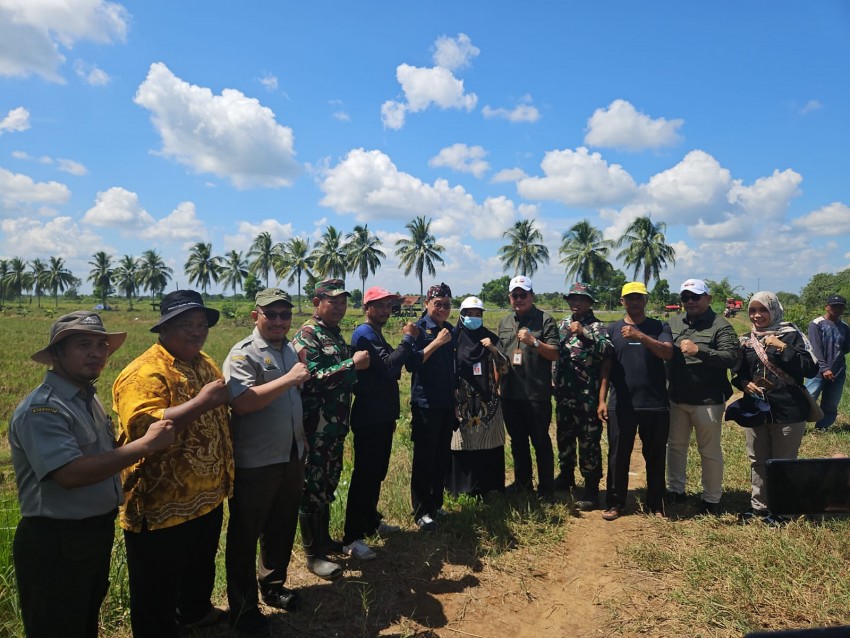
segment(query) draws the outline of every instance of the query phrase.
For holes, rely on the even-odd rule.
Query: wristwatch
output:
[[[537,348],[538,347],[540,342],[539,341],[536,337],[532,345],[533,348]]]

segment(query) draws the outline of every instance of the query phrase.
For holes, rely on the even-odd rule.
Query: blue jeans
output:
[[[827,429],[834,423],[837,417],[838,406],[845,382],[846,373],[846,369],[844,370],[831,381],[824,380],[821,375],[810,379],[806,379],[806,387],[816,401],[820,398],[820,405],[824,413],[824,417],[814,425],[818,429]]]

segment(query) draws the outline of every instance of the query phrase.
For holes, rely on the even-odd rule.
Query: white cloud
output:
[[[273,112],[255,99],[247,97],[238,90],[224,89],[221,95],[214,95],[209,89],[189,84],[173,75],[163,63],[154,63],[135,96],[135,102],[150,111],[152,122],[162,138],[162,154],[172,158],[199,173],[210,173],[229,180],[237,188],[289,186],[299,173],[300,168],[294,159],[294,137],[291,129],[277,123]]]
[[[49,81],[64,83],[58,69],[66,60],[59,47],[70,49],[79,41],[88,41],[100,43],[125,42],[129,15],[122,5],[104,0],[3,0],[0,4],[0,33],[4,34],[0,41],[0,75],[18,77],[25,77],[36,74]]]
[[[775,170],[771,176],[759,178],[750,186],[743,186],[739,180],[735,181],[730,190],[727,198],[730,203],[738,205],[743,212],[758,218],[763,221],[769,219],[783,219],[787,213],[791,199],[799,195],[799,186],[803,179],[801,175],[790,169],[782,171]]]
[[[730,206],[728,195],[733,184],[729,170],[721,167],[715,158],[701,150],[690,151],[676,166],[652,176],[647,184],[641,187],[642,194],[651,207],[656,217],[670,223],[695,223],[701,218],[712,223],[723,219],[723,213],[729,210]]]
[[[807,234],[822,236],[836,236],[850,234],[850,207],[840,202],[834,202],[828,205],[793,220],[792,225]]]
[[[99,250],[107,249],[103,238],[91,231],[82,229],[67,216],[58,216],[46,221],[23,217],[3,220],[0,224],[0,249],[7,255],[20,254],[21,249],[28,251],[25,257],[34,256],[60,256],[69,261],[76,258],[87,257]],[[83,274],[78,272],[78,277]]]
[[[69,159],[57,158],[58,170],[78,176],[82,176],[88,174],[88,170],[83,164]]]
[[[459,172],[472,174],[479,179],[489,170],[489,164],[484,159],[488,153],[482,146],[468,146],[462,143],[458,143],[441,149],[437,156],[433,157],[429,160],[429,166],[436,167],[447,167]]]
[[[36,182],[27,175],[16,173],[0,168],[0,208],[0,212],[18,212],[23,208],[27,208],[36,205],[57,205],[66,203],[72,194],[67,186],[56,181],[44,182]]]
[[[383,103],[381,107],[381,117],[384,127],[390,129],[397,130],[403,127],[405,122],[407,108],[405,104],[392,100],[388,100]]]
[[[86,62],[82,60],[76,60],[74,63],[74,69],[77,75],[86,83],[93,86],[103,86],[109,84],[111,77],[106,72],[95,65]]]
[[[629,200],[636,193],[636,186],[632,177],[618,164],[608,165],[599,153],[589,153],[586,147],[579,147],[574,151],[567,149],[547,152],[540,165],[546,177],[528,177],[517,182],[517,190],[522,197],[529,199],[559,201],[569,206],[597,207],[616,204]]]
[[[435,50],[433,57],[434,62],[437,66],[452,70],[456,70],[467,67],[471,64],[472,59],[479,55],[480,50],[472,44],[469,36],[463,33],[459,33],[457,37],[453,38],[446,36],[442,36],[437,39],[434,46]]]
[[[502,118],[514,123],[521,122],[535,123],[540,117],[539,109],[529,104],[520,104],[513,109],[499,108],[492,108],[488,105],[483,106],[482,113],[485,118]]]
[[[21,132],[30,129],[29,111],[23,107],[18,107],[9,111],[7,115],[0,121],[0,136],[5,132]]]
[[[817,100],[811,99],[799,110],[800,114],[805,115],[819,110],[823,108],[823,105]]]
[[[251,245],[259,234],[268,231],[274,243],[284,242],[296,235],[292,223],[283,224],[274,219],[266,219],[258,223],[243,221],[238,222],[236,234],[224,236],[225,250],[235,249],[244,251],[246,256]]]
[[[179,241],[190,243],[207,240],[208,236],[207,227],[197,215],[195,204],[187,201],[179,203],[171,213],[151,226],[142,229],[139,235],[141,238],[160,242]]]
[[[527,174],[520,168],[513,168],[509,169],[503,169],[495,173],[490,180],[490,183],[494,183],[514,182],[526,178]]]
[[[347,112],[343,111],[337,111],[332,114],[335,120],[346,122],[351,122],[351,117]]]
[[[258,80],[268,91],[272,92],[278,90],[278,79],[274,74],[268,73],[262,77]]]
[[[445,180],[439,179],[430,185],[409,174],[400,172],[388,156],[378,150],[366,151],[362,148],[353,150],[337,165],[326,170],[320,186],[325,195],[320,203],[342,214],[354,214],[358,220],[367,222],[378,219],[394,219],[406,222],[420,215],[434,219],[433,232],[443,234],[467,232],[477,239],[496,238],[516,218],[517,210],[513,202],[503,197],[490,198],[479,204],[460,186],[452,186]]]
[[[652,119],[648,116],[637,111],[631,103],[620,98],[612,102],[607,109],[599,107],[588,120],[585,143],[591,146],[636,151],[649,148],[656,148],[675,145],[681,140],[678,131],[684,123],[683,119],[667,120],[663,118]]]

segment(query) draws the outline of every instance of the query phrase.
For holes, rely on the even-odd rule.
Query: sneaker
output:
[[[381,520],[376,531],[376,534],[383,537],[389,535],[397,533],[401,530],[400,526],[389,524],[382,520]]]
[[[709,515],[716,516],[720,515],[721,511],[719,503],[711,503],[701,499],[700,509],[699,507],[698,514],[703,515]]]
[[[264,592],[261,595],[263,603],[269,606],[289,611],[293,611],[298,607],[299,595],[297,591],[289,589],[285,587],[281,587],[276,589]]]
[[[429,514],[425,514],[416,521],[417,526],[420,531],[435,531],[437,527],[437,524]]]
[[[351,543],[343,546],[343,553],[359,560],[366,561],[374,559],[378,556],[366,543],[359,539],[357,539]]]
[[[444,509],[443,508],[439,508],[433,512],[433,517],[440,518],[444,518],[448,516],[448,512]]]
[[[789,524],[793,520],[786,516],[779,515],[768,513],[769,514],[762,519],[768,526],[773,527],[783,527]]]

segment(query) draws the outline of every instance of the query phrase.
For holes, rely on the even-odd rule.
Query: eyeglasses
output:
[[[437,301],[433,302],[433,306],[438,309],[447,310],[451,309],[451,302],[448,301],[444,302],[435,302]]]
[[[687,303],[693,301],[698,301],[705,295],[699,294],[700,295],[694,294],[681,294],[680,298],[682,302]]]
[[[514,292],[510,293],[510,295],[511,299],[516,300],[523,300],[527,298],[528,296],[528,292],[522,291],[524,292]]]
[[[264,311],[260,310],[259,313],[269,320],[272,321],[279,318],[284,321],[291,320],[292,316],[292,311],[282,311],[278,312],[270,311]]]

